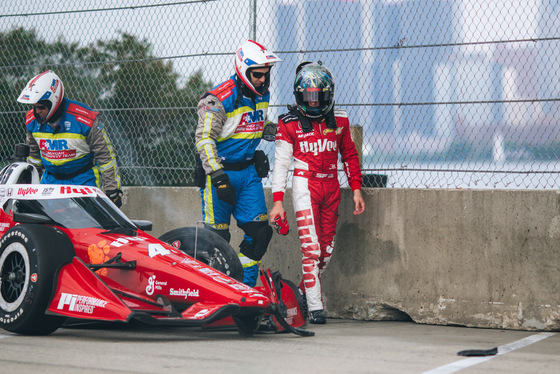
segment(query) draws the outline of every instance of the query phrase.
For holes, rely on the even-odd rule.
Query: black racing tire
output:
[[[68,236],[58,229],[48,226],[33,224],[20,224],[9,229],[2,237],[0,241],[0,328],[12,332],[24,335],[47,335],[57,330],[64,321],[66,317],[54,316],[45,314],[49,304],[58,272],[63,265],[69,263],[75,255],[74,247]]]
[[[196,259],[229,276],[241,282],[243,281],[243,269],[237,253],[225,239],[210,230],[203,228],[198,228],[198,242],[196,246]],[[159,240],[169,244],[182,251],[191,257],[195,257],[195,249],[196,227],[183,227],[168,232],[159,237]]]

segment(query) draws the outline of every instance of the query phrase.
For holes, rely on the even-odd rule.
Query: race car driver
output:
[[[265,133],[273,140],[277,125],[267,120],[270,94],[269,90],[271,69],[281,59],[262,45],[249,39],[237,49],[234,58],[235,74],[225,81],[203,95],[198,104],[198,124],[195,139],[203,171],[198,171],[202,176],[197,184],[201,189],[203,222],[208,229],[213,230],[229,242],[231,236],[229,228],[232,213],[238,225],[244,232],[244,238],[240,245],[240,258],[244,271],[244,283],[252,287],[256,285],[258,274],[258,263],[265,253],[272,235],[272,229],[268,224],[267,208],[261,179],[268,174],[268,160],[262,151],[255,151]]]
[[[283,199],[286,188],[288,173],[292,158],[294,159],[294,170],[292,183],[293,203],[301,245],[303,277],[299,287],[307,302],[310,324],[325,324],[326,320],[324,315],[320,279],[332,255],[341,193],[337,170],[337,164],[339,151],[349,185],[353,191],[354,215],[364,213],[365,203],[361,193],[361,173],[358,155],[350,135],[348,115],[344,110],[334,109],[334,98],[335,84],[331,72],[320,63],[304,63],[297,67],[294,85],[294,91],[296,106],[289,106],[289,112],[279,117],[275,146],[275,159],[272,177],[273,207],[268,214],[272,223],[277,216],[284,217]]]
[[[63,81],[52,71],[48,70],[30,79],[18,98],[18,102],[34,106],[26,115],[26,143],[31,147],[28,161],[40,170],[44,169],[41,180],[42,184],[61,184],[84,185],[103,187],[106,194],[119,208],[122,204],[122,192],[120,188],[120,177],[117,166],[115,152],[103,126],[101,115],[82,103],[65,98]]]

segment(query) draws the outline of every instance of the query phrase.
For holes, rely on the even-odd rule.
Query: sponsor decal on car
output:
[[[104,300],[89,296],[77,295],[75,294],[61,293],[61,297],[57,307],[60,310],[64,310],[64,308],[67,304],[69,311],[88,314],[93,314],[96,307],[106,308],[104,307],[108,302]]]
[[[191,290],[190,288],[184,289],[181,288],[179,289],[170,288],[169,293],[170,296],[179,296],[184,297],[185,300],[192,297],[199,297],[199,291],[200,290],[196,289]]]
[[[26,187],[28,188],[19,188],[17,194],[23,196],[29,195],[33,195],[37,193],[38,192],[38,188]]]
[[[34,283],[36,282],[38,277],[37,274],[38,273],[33,273],[30,278],[30,280]]]
[[[60,194],[70,194],[75,193],[85,195],[95,195],[96,193],[96,189],[88,187],[80,187],[62,186],[60,189]]]
[[[148,278],[148,285],[145,290],[147,295],[151,295],[154,293],[155,287],[155,282],[156,276],[154,275]]]
[[[203,309],[195,314],[194,318],[198,319],[203,318],[211,312],[207,309]]]
[[[157,289],[157,291],[161,291],[163,290],[163,286],[167,286],[167,281],[160,281],[156,280],[156,275],[153,275],[148,278],[148,285],[146,288],[146,292],[148,295],[152,295]]]
[[[48,196],[52,194],[54,192],[55,188],[53,187],[47,187],[43,189],[42,194],[44,196]]]
[[[183,263],[196,268],[201,268],[204,266],[200,265],[201,264],[190,257],[185,257],[182,261],[181,259],[181,263]]]
[[[119,237],[121,238],[118,238],[110,244],[113,247],[121,247],[135,241],[140,242],[145,241],[146,239],[142,237],[131,237],[125,238]]]

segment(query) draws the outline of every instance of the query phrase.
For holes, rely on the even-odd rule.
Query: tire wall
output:
[[[350,189],[343,189],[334,254],[322,281],[327,317],[367,320],[394,320],[410,318],[418,323],[542,331],[560,329],[560,306],[558,302],[560,291],[560,195],[555,191],[500,190],[455,190],[368,188],[363,190],[367,211],[361,216],[354,216]],[[198,188],[125,187],[123,211],[131,218],[152,220],[153,224],[152,235],[157,236],[177,227],[196,225],[201,218],[200,194]],[[287,190],[285,204],[291,229],[287,238],[274,233],[268,252],[263,259],[263,265],[280,271],[284,277],[298,283],[301,275],[299,243],[291,200],[291,191]],[[236,250],[242,239],[242,231],[233,223],[231,244]],[[265,189],[267,201],[271,201],[271,189]]]

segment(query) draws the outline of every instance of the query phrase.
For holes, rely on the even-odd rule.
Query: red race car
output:
[[[237,255],[228,243],[216,234],[202,228],[183,228],[171,231],[158,239],[143,231],[151,228],[151,222],[130,220],[98,188],[81,186],[37,184],[36,170],[23,162],[14,162],[0,173],[0,328],[23,335],[38,335],[53,333],[68,319],[127,322],[134,319],[151,324],[210,327],[235,325],[242,334],[250,335],[266,326],[275,331],[289,331],[306,337],[315,334],[302,328],[306,322],[301,298],[294,285],[269,270],[261,272],[262,287],[252,288],[240,282],[242,271]]]

